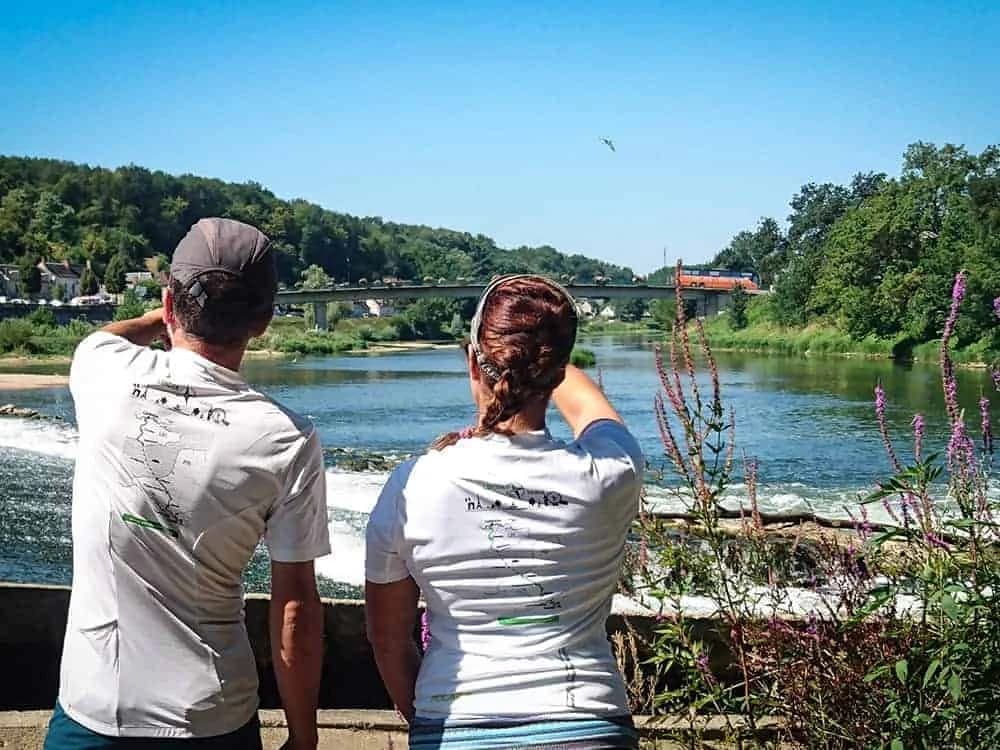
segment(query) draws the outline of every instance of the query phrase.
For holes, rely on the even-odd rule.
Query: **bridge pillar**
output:
[[[328,331],[327,305],[325,302],[313,302],[314,318],[314,328],[318,331]]]

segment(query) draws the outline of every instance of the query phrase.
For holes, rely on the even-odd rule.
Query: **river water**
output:
[[[874,422],[872,391],[880,379],[889,397],[888,420],[905,459],[909,454],[912,415],[917,411],[927,416],[927,447],[940,449],[946,441],[947,431],[937,368],[930,365],[899,366],[890,362],[835,358],[793,358],[723,353],[718,360],[724,400],[736,409],[738,451],[759,460],[761,508],[778,511],[810,510],[838,518],[889,469]],[[437,434],[469,424],[473,416],[463,360],[457,348],[431,351],[248,362],[244,372],[252,383],[315,421],[327,449],[329,514],[334,554],[317,562],[325,595],[357,596],[363,580],[363,529],[386,473],[348,471],[337,467],[339,447],[398,457],[422,450]],[[0,398],[62,418],[62,422],[0,418],[0,580],[68,584],[71,577],[69,509],[76,439],[71,398],[65,388],[0,394]],[[595,351],[606,391],[640,441],[652,465],[663,465],[663,454],[651,410],[658,383],[650,341],[624,338],[600,338],[585,343]],[[960,392],[974,433],[978,424],[978,398],[990,385],[986,374],[977,370],[959,372]],[[259,551],[247,575],[247,589],[266,589],[266,557]],[[656,482],[646,486],[652,502],[664,505],[679,503]],[[554,411],[549,425],[557,436],[569,435]],[[741,486],[733,488],[732,502],[739,502]],[[876,506],[872,517],[885,516]]]

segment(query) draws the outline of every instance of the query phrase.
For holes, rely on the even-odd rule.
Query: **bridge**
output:
[[[310,304],[314,306],[316,325],[319,330],[327,330],[326,302],[347,302],[366,299],[477,298],[487,285],[482,283],[465,284],[410,285],[376,285],[310,290],[280,291],[277,296],[277,305],[301,305]],[[605,299],[609,300],[673,298],[676,294],[674,285],[566,284],[566,289],[577,299]],[[686,287],[683,291],[685,298],[696,301],[698,316],[705,316],[717,313],[723,308],[730,295],[730,290],[724,290]]]

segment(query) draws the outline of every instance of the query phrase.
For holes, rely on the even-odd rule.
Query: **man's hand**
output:
[[[127,320],[113,322],[103,327],[102,331],[118,336],[140,346],[148,346],[158,339],[166,341],[169,349],[169,339],[165,325],[163,308],[158,308],[145,313],[139,317]]]

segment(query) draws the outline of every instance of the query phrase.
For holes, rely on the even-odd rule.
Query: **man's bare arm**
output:
[[[285,747],[291,750],[313,750],[318,744],[316,714],[322,665],[322,608],[316,588],[313,562],[285,563],[271,561],[271,576],[270,634],[273,664],[289,730],[289,740]]]
[[[113,322],[103,327],[102,331],[118,336],[140,346],[147,346],[159,339],[166,339],[167,334],[163,314],[163,308],[157,308],[136,318]]]

